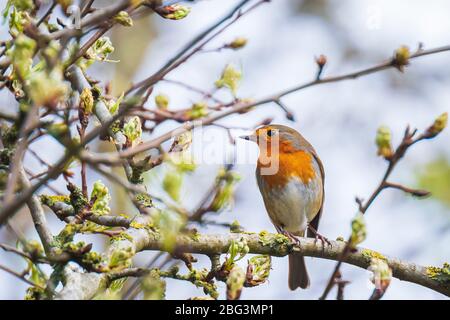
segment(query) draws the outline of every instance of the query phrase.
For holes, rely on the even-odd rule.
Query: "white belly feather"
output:
[[[263,197],[266,209],[273,223],[278,226],[289,232],[299,236],[304,236],[304,232],[307,227],[307,223],[314,219],[320,208],[322,202],[323,192],[321,184],[321,177],[317,177],[305,184],[298,178],[292,178],[285,187],[277,188],[268,188],[260,177],[258,177],[258,184]]]

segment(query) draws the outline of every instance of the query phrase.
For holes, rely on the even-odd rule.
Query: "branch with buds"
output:
[[[388,180],[394,169],[398,163],[404,156],[410,147],[421,141],[433,138],[443,131],[447,125],[448,119],[448,114],[444,113],[437,118],[431,126],[427,128],[424,132],[417,136],[417,129],[411,130],[409,126],[406,129],[402,140],[398,147],[393,151],[391,139],[391,133],[389,128],[383,126],[378,129],[376,139],[376,144],[378,148],[378,155],[383,157],[388,163],[386,171],[380,183],[365,204],[361,198],[355,198],[358,205],[359,212],[352,224],[352,233],[343,252],[341,257],[334,270],[320,299],[325,299],[335,284],[337,278],[340,273],[340,267],[346,255],[350,254],[354,246],[365,240],[366,232],[363,216],[367,211],[370,206],[381,193],[384,190],[389,188],[401,190],[416,197],[423,198],[429,196],[430,192],[423,190],[412,189],[399,184],[389,182]],[[378,291],[371,297],[376,297],[381,298],[387,288],[386,283],[382,287],[375,289]]]
[[[238,255],[255,254],[265,256],[283,257],[292,252],[298,252],[305,256],[334,260],[338,260],[345,249],[346,243],[342,241],[332,241],[330,246],[324,246],[313,239],[301,238],[298,245],[294,245],[284,236],[263,232],[259,234],[247,234],[234,233],[227,235],[189,235],[177,237],[175,252],[187,252],[195,254],[214,255],[227,254],[227,258],[214,276],[224,281],[220,274],[227,272],[226,281],[229,287],[229,297],[235,297],[244,286],[248,287],[263,282],[256,280],[258,276],[253,272],[262,268],[267,274],[271,268],[263,267],[267,260],[257,261],[253,258],[249,260],[249,266],[247,272],[235,271],[236,254],[232,254],[233,250],[239,251]],[[373,271],[377,290],[385,285],[389,278],[390,272],[385,270],[387,265],[392,272],[392,276],[401,280],[416,283],[434,290],[450,297],[449,281],[444,279],[448,268],[423,267],[385,256],[372,250],[361,248],[355,248],[352,252],[344,257],[343,262],[359,267]],[[137,268],[131,268],[105,274],[77,274],[78,282],[64,288],[58,297],[62,299],[90,299],[99,291],[104,288],[104,280],[115,280],[119,278],[134,276],[140,277],[147,274],[151,271]],[[137,252],[143,250],[165,250],[165,244],[155,234],[146,231],[130,229],[129,233],[133,235],[133,240],[122,240],[118,247],[125,248],[130,245]],[[190,280],[208,282],[212,287],[214,282],[206,277],[210,274],[206,272],[201,276],[194,277]],[[185,280],[192,276],[181,276],[177,272],[171,277]],[[245,245],[246,249],[233,249],[237,242]],[[96,290],[82,291],[87,285],[95,287]],[[231,263],[227,264],[231,256]],[[374,258],[379,259],[374,262]],[[378,284],[379,280],[383,284]]]

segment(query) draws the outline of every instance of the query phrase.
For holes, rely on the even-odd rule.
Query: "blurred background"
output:
[[[422,42],[425,49],[449,44],[450,22],[448,18],[450,3],[444,0],[423,1],[353,0],[277,0],[263,5],[236,23],[207,46],[211,49],[217,48],[239,36],[249,39],[247,46],[241,50],[201,53],[169,75],[168,79],[185,82],[208,91],[212,90],[225,65],[232,63],[243,71],[242,84],[237,93],[240,98],[257,99],[314,79],[317,67],[313,58],[323,53],[329,58],[323,75],[338,75],[374,65],[389,58],[399,46],[408,45],[413,52]],[[355,196],[367,198],[377,186],[386,168],[386,162],[376,155],[375,134],[379,125],[387,125],[393,130],[393,143],[398,145],[407,124],[422,130],[431,124],[437,116],[450,109],[450,54],[442,53],[413,60],[404,74],[394,69],[353,80],[318,86],[286,96],[283,101],[294,113],[296,122],[287,120],[283,111],[274,104],[264,105],[247,114],[233,116],[219,122],[225,125],[251,128],[265,118],[274,117],[273,123],[286,124],[298,130],[314,145],[324,164],[326,175],[326,201],[319,232],[331,239],[349,236],[351,220],[357,211]],[[366,214],[368,236],[362,246],[421,265],[441,265],[450,258],[450,130],[445,130],[437,139],[422,142],[411,149],[397,167],[390,181],[430,190],[434,196],[424,200],[418,200],[393,189],[383,192]],[[164,20],[154,15],[136,21],[133,28],[117,28],[109,34],[116,49],[111,58],[121,63],[98,63],[89,72],[92,77],[112,84],[114,93],[118,95],[134,81],[141,80],[154,72],[192,38],[230,10],[238,1],[203,0],[194,2],[189,17],[179,21]],[[236,146],[231,145],[226,132],[219,128],[209,128],[203,142],[211,154],[207,155],[211,163],[199,163],[198,169],[185,178],[181,202],[188,208],[194,208],[213,183],[222,162],[231,160],[235,154],[249,153],[249,160],[234,167],[242,178],[236,190],[235,202],[230,210],[207,218],[229,223],[236,219],[248,231],[274,230],[267,216],[254,176],[256,147],[239,140]],[[243,290],[241,299],[317,299],[323,291],[335,265],[334,261],[306,258],[311,280],[311,289],[292,292],[287,288],[287,258],[273,258],[272,271],[268,282],[260,286]],[[342,269],[343,278],[352,282],[345,289],[345,299],[367,299],[373,290],[369,271],[345,265]],[[383,299],[444,299],[444,296],[422,287],[394,279]],[[201,99],[201,95],[169,83],[159,83],[153,92],[168,94],[171,108],[185,108]],[[5,272],[0,272],[0,299],[23,299],[27,286]],[[167,280],[167,299],[183,299],[204,294],[189,283]],[[43,138],[32,146],[47,162],[55,161],[62,153],[62,149],[52,141]],[[38,239],[24,208],[14,219],[14,224],[31,239]],[[122,213],[131,210],[125,196],[110,185],[113,195],[112,212]],[[25,262],[11,254],[0,251],[0,261],[16,270],[23,270]],[[164,195],[159,188],[164,167],[155,170],[146,179],[153,193]],[[17,105],[9,94],[0,91],[0,108],[14,111]],[[145,265],[155,253],[145,251],[136,257],[136,264]],[[14,244],[14,237],[3,228],[0,232],[0,242]],[[48,217],[54,234],[62,228],[62,224],[49,212]],[[154,132],[154,136],[178,126],[176,122],[166,122]],[[32,171],[39,172],[44,168],[30,156],[26,162]],[[216,233],[229,231],[223,227],[201,227],[202,232]],[[97,237],[85,237],[95,243],[94,250],[100,250],[106,241]],[[52,184],[56,189],[66,192],[64,181],[56,180]],[[90,148],[99,151],[112,150],[105,143]],[[209,267],[209,261],[200,257],[197,267]],[[7,38],[7,27],[1,26],[0,41]],[[88,176],[92,183],[100,177],[91,171]],[[231,99],[228,92],[219,92],[217,97]],[[243,130],[232,130],[234,136],[242,134]],[[5,7],[6,0],[0,0],[0,6]],[[148,108],[155,105],[151,99]],[[222,289],[220,299],[225,297]]]

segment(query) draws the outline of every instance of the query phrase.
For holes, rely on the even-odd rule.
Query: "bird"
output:
[[[324,199],[324,166],[312,145],[296,130],[284,125],[269,124],[258,128],[249,135],[239,137],[254,142],[258,145],[259,149],[256,171],[256,180],[267,212],[271,221],[278,232],[284,234],[294,241],[298,241],[297,237],[314,237],[324,242],[329,240],[318,233],[318,228],[323,209]],[[305,289],[309,287],[310,282],[305,263],[304,256],[298,253],[290,253],[289,258],[289,266],[288,285],[291,290],[299,288]]]

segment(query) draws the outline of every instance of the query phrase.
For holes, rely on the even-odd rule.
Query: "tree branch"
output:
[[[25,275],[19,273],[5,266],[1,265],[0,266],[0,270],[2,270],[12,275],[30,285],[38,288],[42,290],[44,290],[44,288],[42,286],[31,281],[26,278],[25,279]]]
[[[81,29],[91,26],[96,25],[107,20],[114,15],[130,6],[131,0],[123,0],[104,8],[98,9],[81,20],[80,25],[80,29],[66,28],[52,33],[46,36],[49,41],[63,38],[67,37],[71,37],[79,33],[81,33]]]
[[[90,221],[103,226],[116,227],[121,227],[128,228],[133,220],[121,216],[107,215],[109,214],[103,215],[90,214],[86,215],[86,220]],[[69,217],[75,217],[75,212],[72,206],[67,204],[63,202],[56,202],[54,203],[46,203],[59,219],[64,220]]]
[[[27,205],[29,209],[34,225],[43,245],[45,251],[48,255],[51,252],[53,237],[48,227],[44,211],[39,199],[35,194],[27,201]],[[24,168],[21,166],[19,169],[19,180],[23,187],[28,188],[32,185],[31,184],[26,175]]]
[[[331,241],[331,246],[324,246],[313,239],[305,238],[300,238],[298,245],[294,246],[283,236],[264,233],[260,234],[252,233],[241,234],[237,233],[232,233],[227,235],[204,235],[198,234],[193,237],[183,235],[178,237],[175,253],[185,252],[208,255],[227,253],[232,242],[242,239],[248,244],[250,254],[263,254],[280,257],[285,256],[294,251],[306,256],[338,261],[347,243],[340,241]],[[419,284],[450,297],[450,286],[448,282],[436,280],[428,268],[394,258],[388,257],[369,249],[359,248],[345,257],[343,262],[366,269],[370,266],[371,257],[384,258],[393,272],[393,276],[401,280]],[[124,250],[128,249],[135,253],[145,250],[167,251],[166,247],[159,234],[145,227],[140,229],[130,228],[126,231],[127,236],[113,243],[105,256],[110,257],[117,250]],[[62,299],[91,299],[99,290],[103,289],[108,277],[107,273],[95,276],[91,273],[76,274],[77,281],[67,283],[58,297]],[[150,221],[149,217],[139,216],[135,222],[146,226]],[[85,286],[89,286],[88,291]],[[96,286],[94,290],[91,286]]]

